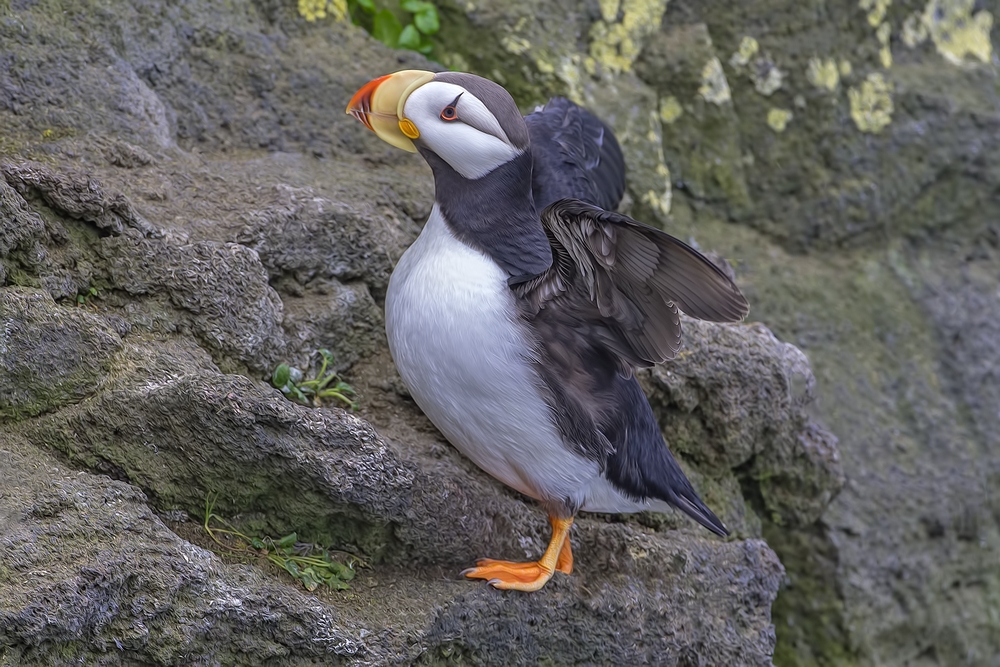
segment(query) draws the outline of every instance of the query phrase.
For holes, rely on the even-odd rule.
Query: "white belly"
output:
[[[453,445],[485,471],[511,487],[540,500],[564,501],[580,507],[599,474],[596,464],[566,449],[538,388],[538,380],[531,367],[530,351],[525,349],[523,325],[515,320],[513,296],[506,283],[507,276],[489,257],[455,239],[435,206],[421,235],[404,254],[391,277],[386,298],[386,329],[393,358],[416,403]]]

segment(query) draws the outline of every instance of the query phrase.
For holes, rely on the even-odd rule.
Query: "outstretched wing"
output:
[[[620,148],[612,132],[599,118],[565,98],[554,98],[543,107],[525,117],[528,128],[533,162],[532,190],[536,206],[541,210],[559,199],[574,198],[593,203],[607,210],[616,210],[625,191],[625,164]]]
[[[681,333],[679,310],[694,318],[717,322],[741,321],[750,309],[740,290],[722,270],[690,246],[661,231],[624,216],[578,200],[563,199],[543,210],[541,218],[553,250],[553,262],[549,269],[530,280],[512,286],[528,319],[536,319],[542,309],[549,311],[540,319],[563,323],[598,341],[617,357],[621,374],[628,376],[634,367],[647,367],[673,357],[679,348]]]
[[[657,498],[674,505],[717,534],[728,534],[724,525],[698,496],[664,442],[658,424],[637,380],[632,376],[634,368],[648,366],[673,357],[680,346],[680,310],[699,319],[721,322],[739,321],[749,312],[747,301],[729,277],[696,250],[657,229],[575,199],[563,199],[551,205],[540,214],[554,254],[551,267],[531,280],[512,285],[524,315],[537,335],[539,360],[536,366],[555,421],[568,448],[598,463],[606,479],[627,499]],[[597,511],[615,511],[614,503]]]

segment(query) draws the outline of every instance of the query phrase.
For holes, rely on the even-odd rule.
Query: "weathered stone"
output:
[[[158,239],[138,239],[128,236],[102,239],[98,252],[106,261],[107,278],[112,286],[138,298],[154,297],[187,314],[184,319],[197,339],[220,359],[241,362],[255,371],[265,373],[275,365],[283,352],[282,305],[278,296],[268,284],[266,274],[256,253],[242,245],[210,242],[181,245]]]
[[[24,288],[5,288],[0,291],[0,422],[34,416],[81,400],[104,385],[111,367],[111,360],[122,344],[119,335],[105,320],[80,308],[57,306],[48,293]]]
[[[793,527],[814,523],[844,483],[836,437],[812,422],[806,410],[814,399],[815,378],[803,353],[792,345],[778,341],[769,330],[760,325],[733,327],[684,319],[685,344],[676,359],[651,371],[648,394],[672,449],[712,470],[737,471],[743,484],[754,486],[770,519]]]
[[[21,457],[0,488],[0,504],[30,494],[62,517],[58,530],[34,513],[21,518],[0,572],[56,571],[53,585],[19,574],[3,581],[0,662],[113,664],[371,662],[767,664],[772,649],[779,664],[988,664],[1000,651],[995,613],[999,533],[996,389],[998,163],[995,67],[970,51],[961,67],[940,54],[947,30],[912,50],[882,37],[856,2],[818,8],[810,3],[568,2],[443,3],[439,55],[504,82],[527,109],[556,92],[584,101],[609,121],[626,149],[632,214],[729,258],[762,327],[688,324],[685,354],[645,377],[667,438],[702,495],[736,533],[729,543],[707,538],[683,516],[582,517],[573,532],[578,571],[532,596],[506,595],[453,576],[476,557],[535,558],[548,537],[541,512],[454,453],[415,408],[388,362],[379,310],[389,271],[431,208],[430,175],[417,158],[389,149],[342,112],[351,93],[375,75],[410,66],[437,67],[412,54],[392,53],[347,23],[301,21],[292,3],[114,3],[0,5],[0,259],[5,300],[32,298],[31,325],[74,347],[65,366],[18,333],[15,366],[58,381],[24,398],[0,445]],[[218,510],[248,530],[291,531],[364,552],[374,563],[347,595],[303,596],[255,569],[228,565],[166,532],[149,511],[196,516],[211,490],[221,491]],[[361,391],[363,421],[334,410],[296,407],[260,382],[279,360],[304,366],[319,346],[334,350],[339,368]],[[888,125],[858,123],[857,100],[876,74],[894,105]],[[55,465],[101,473],[137,485],[147,497],[104,477],[79,474],[69,506],[50,499]],[[61,553],[89,554],[58,569],[55,559],[21,562],[35,534],[58,540]],[[876,2],[882,25],[901,26],[917,8]],[[788,579],[775,605],[777,647],[768,615],[782,572],[761,535],[784,561]],[[66,613],[42,627],[33,590]],[[120,501],[124,524],[96,512],[106,496]],[[767,119],[774,108],[790,112],[780,133]],[[963,3],[936,3],[952,19]]]
[[[37,449],[0,436],[0,519],[4,525],[0,550],[0,665],[132,664],[170,665],[188,661],[206,664],[258,665],[266,661],[298,665],[313,659],[328,664],[386,660],[376,642],[366,649],[363,628],[341,616],[333,607],[270,579],[254,567],[225,565],[215,555],[176,537],[146,505],[147,498],[136,488],[102,476],[78,473]]]
[[[807,409],[811,419],[837,433],[846,485],[817,523],[789,529],[788,514],[807,521],[823,503],[801,504],[796,482],[819,491],[814,461],[828,461],[833,452],[807,423],[804,446],[784,450],[801,458],[791,468],[800,478],[757,476],[761,484],[742,484],[750,500],[764,508],[764,489],[787,516],[764,516],[762,530],[788,569],[788,583],[776,603],[777,664],[990,664],[1000,652],[995,608],[1000,529],[996,508],[997,447],[995,323],[1000,309],[995,293],[1000,264],[996,230],[1000,152],[990,151],[1000,130],[991,26],[997,7],[963,2],[827,4],[792,2],[611,2],[574,10],[559,0],[530,4],[514,0],[485,8],[458,2],[442,34],[464,36],[462,25],[471,25],[480,41],[495,31],[503,48],[451,46],[481,73],[504,72],[525,107],[559,91],[600,110],[624,140],[627,164],[634,169],[658,148],[673,181],[669,199],[649,197],[651,173],[631,176],[632,214],[730,257],[756,318],[806,353],[815,373],[818,400]],[[783,72],[779,88],[761,92],[758,58]],[[660,131],[643,130],[629,120],[659,110]],[[780,132],[767,120],[775,108],[791,113]],[[714,57],[720,61],[712,86],[706,86],[705,67]],[[620,58],[626,51],[637,55],[630,65]],[[660,107],[635,102],[653,97]],[[653,20],[632,21],[645,11]]]

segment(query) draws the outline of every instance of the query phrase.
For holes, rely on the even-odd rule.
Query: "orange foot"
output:
[[[545,553],[538,562],[516,562],[488,559],[478,559],[476,567],[465,570],[460,574],[473,579],[486,579],[490,585],[503,590],[537,591],[551,578],[555,569],[570,575],[573,567],[573,559],[568,535],[573,519],[560,519],[550,516],[550,521],[553,531],[551,540]]]

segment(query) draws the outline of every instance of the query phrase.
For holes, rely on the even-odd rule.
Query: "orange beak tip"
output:
[[[374,131],[369,116],[372,110],[372,99],[376,89],[383,81],[392,75],[386,75],[372,80],[361,87],[352,97],[346,110],[346,113],[353,116],[362,123],[370,130]]]

